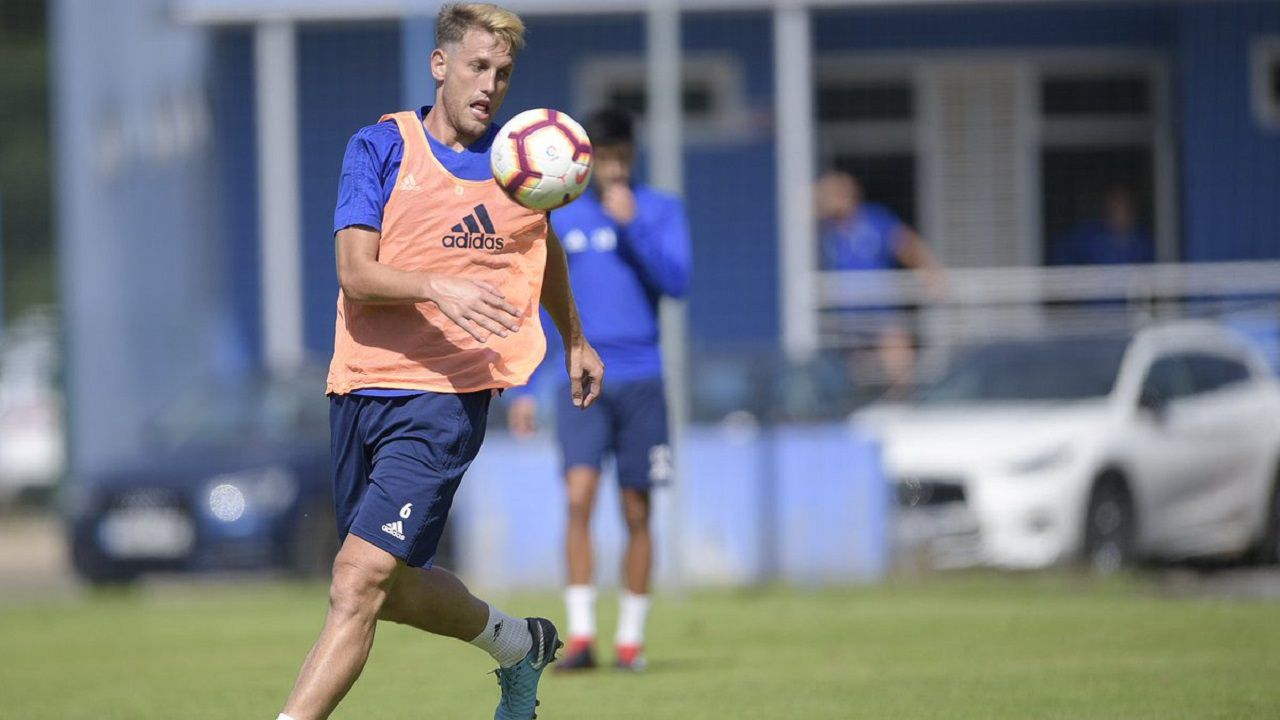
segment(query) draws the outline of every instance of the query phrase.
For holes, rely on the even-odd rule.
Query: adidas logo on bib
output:
[[[385,524],[381,527],[382,531],[400,540],[405,540],[402,521],[397,520],[397,521]]]

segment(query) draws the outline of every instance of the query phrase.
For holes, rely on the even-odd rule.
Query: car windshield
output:
[[[1127,342],[1118,338],[1062,339],[996,343],[973,348],[961,354],[939,381],[924,389],[917,400],[924,404],[1021,401],[1069,401],[1103,397],[1110,393],[1117,377]]]
[[[297,373],[287,378],[262,379],[195,389],[180,397],[160,415],[154,423],[157,439],[162,446],[172,448],[193,444],[222,446],[266,444],[299,439],[322,439],[326,436],[328,405],[323,395],[324,378],[311,371]]]

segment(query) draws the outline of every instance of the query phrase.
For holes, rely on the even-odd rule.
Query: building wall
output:
[[[1208,3],[1116,2],[1013,7],[831,9],[814,12],[813,31],[817,56],[865,53],[1090,48],[1153,50],[1167,56],[1172,74],[1180,178],[1177,205],[1182,256],[1188,260],[1280,257],[1280,216],[1269,201],[1280,192],[1280,135],[1253,123],[1248,96],[1248,45],[1261,32],[1280,33],[1280,5],[1254,1]],[[778,335],[772,89],[771,14],[685,13],[682,30],[688,53],[728,53],[745,70],[746,132],[725,138],[695,138],[685,146],[685,186],[694,241],[695,270],[689,306],[690,329],[696,347],[718,348],[771,345]],[[303,26],[299,34],[304,251],[305,338],[308,350],[321,359],[330,351],[335,281],[332,262],[331,219],[343,146],[352,131],[402,102],[399,24]],[[215,32],[212,76],[220,170],[220,209],[229,217],[245,219],[228,238],[227,289],[231,294],[237,335],[255,356],[260,350],[256,268],[257,225],[252,123],[251,36],[244,30]],[[528,107],[556,106],[581,115],[593,109],[575,105],[576,71],[592,58],[641,55],[644,38],[643,18],[631,14],[595,17],[531,17],[528,48],[520,57],[515,81],[500,120]],[[430,100],[431,88],[423,88],[422,103]]]
[[[1250,92],[1250,48],[1255,39],[1263,35],[1280,36],[1280,4],[1267,2],[1189,4],[1179,8],[1175,49],[1177,64],[1184,244],[1188,260],[1274,259],[1280,256],[1280,129],[1261,127],[1254,117]]]

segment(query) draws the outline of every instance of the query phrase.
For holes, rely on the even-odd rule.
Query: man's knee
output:
[[[377,617],[386,599],[393,581],[398,562],[392,555],[373,547],[365,543],[367,547],[355,552],[349,552],[346,544],[335,560],[330,593],[330,612],[339,617],[371,620]]]
[[[648,532],[650,524],[650,510],[649,493],[633,490],[623,490],[623,513],[628,532],[634,535]]]

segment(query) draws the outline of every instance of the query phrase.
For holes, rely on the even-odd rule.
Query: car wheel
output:
[[[135,569],[122,567],[90,549],[78,544],[72,547],[72,564],[76,574],[84,581],[96,587],[117,587],[131,585],[139,579],[139,572]]]
[[[1280,480],[1271,492],[1264,532],[1256,553],[1257,558],[1262,564],[1271,565],[1280,563]]]
[[[1093,572],[1100,574],[1110,574],[1132,564],[1134,557],[1135,514],[1132,501],[1124,485],[1116,479],[1105,479],[1096,486],[1091,494],[1085,519],[1086,524],[1084,538],[1084,561]]]

